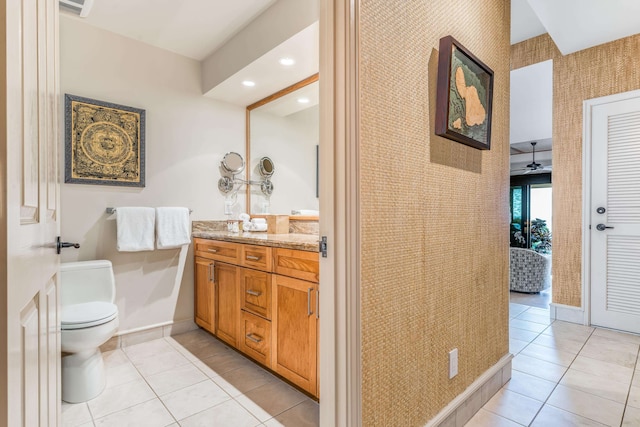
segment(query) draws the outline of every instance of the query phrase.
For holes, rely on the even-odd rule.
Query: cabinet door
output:
[[[239,267],[223,263],[216,262],[214,270],[215,272],[215,283],[216,311],[215,315],[216,323],[216,330],[215,334],[220,338],[232,346],[237,347],[237,342],[240,320],[239,279]]]
[[[277,275],[273,275],[274,307],[273,326],[274,330],[272,351],[273,357],[272,367],[276,372],[312,394],[317,396],[317,316],[316,312],[317,284],[293,278]]]
[[[214,334],[215,330],[215,301],[214,284],[212,279],[213,271],[213,261],[196,256],[195,261],[195,323]]]

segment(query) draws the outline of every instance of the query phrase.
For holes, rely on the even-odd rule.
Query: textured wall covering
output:
[[[561,55],[547,34],[513,45],[511,69],[515,69],[553,58],[553,223],[554,227],[553,244],[553,302],[574,306],[581,306],[581,255],[582,191],[582,148],[583,100],[634,90],[640,88],[640,35],[633,36],[565,56]]]
[[[363,426],[422,426],[508,352],[508,187],[509,27],[510,17],[509,2],[498,0],[471,2],[460,0],[360,0],[360,65],[361,237],[362,281],[361,285],[362,359],[363,387]],[[481,151],[434,135],[438,42],[444,35],[452,35],[495,71],[492,141],[491,151]],[[448,351],[459,348],[459,376],[448,380]]]

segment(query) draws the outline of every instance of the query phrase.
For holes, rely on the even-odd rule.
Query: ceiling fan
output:
[[[512,171],[517,172],[524,171],[524,174],[528,174],[534,172],[534,171],[551,170],[551,166],[544,166],[540,163],[536,162],[535,157],[535,148],[538,142],[531,142],[532,148],[532,162],[526,165],[525,168]]]

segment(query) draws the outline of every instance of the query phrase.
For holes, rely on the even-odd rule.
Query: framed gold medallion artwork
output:
[[[493,78],[493,71],[451,36],[440,38],[439,51],[436,103],[435,134],[465,144],[478,149],[489,150],[490,146]]]
[[[65,182],[72,183],[141,187],[145,187],[145,110],[71,95],[65,93]]]

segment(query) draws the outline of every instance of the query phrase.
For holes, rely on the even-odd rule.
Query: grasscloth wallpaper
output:
[[[509,2],[498,0],[471,2],[460,0],[361,0],[359,25],[360,47],[360,163],[362,281],[361,285],[363,426],[422,426],[508,352],[508,175],[510,15]],[[491,151],[481,151],[434,135],[435,100],[439,38],[450,34],[495,71]],[[453,379],[448,379],[448,351],[459,348],[459,375]]]
[[[547,60],[553,59],[553,229],[553,258],[552,262],[553,280],[553,302],[573,306],[582,306],[581,270],[582,178],[583,101],[640,88],[640,34],[564,56],[558,51],[550,37],[546,34],[511,46],[511,68],[515,69]]]

